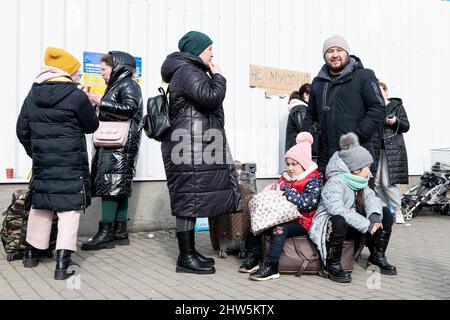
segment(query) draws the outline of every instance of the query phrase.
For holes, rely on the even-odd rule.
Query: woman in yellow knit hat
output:
[[[21,143],[33,161],[33,178],[30,188],[32,192],[31,207],[29,215],[26,240],[27,244],[23,263],[26,268],[37,267],[41,252],[48,249],[54,211],[58,213],[58,233],[56,245],[57,262],[54,276],[55,280],[65,280],[75,272],[68,272],[69,265],[73,265],[70,254],[76,250],[77,236],[79,224],[80,212],[91,204],[91,189],[88,156],[84,134],[92,133],[99,127],[99,121],[86,94],[77,88],[78,72],[80,65],[79,61],[63,49],[48,47],[45,53],[45,65],[37,77],[28,95],[24,101],[17,123],[16,132]]]
[[[55,67],[62,70],[66,72],[72,76],[78,76],[78,72],[81,66],[79,61],[69,53],[63,49],[51,47],[48,47],[46,50],[44,60],[46,65],[49,66]],[[78,80],[77,78],[72,80]]]

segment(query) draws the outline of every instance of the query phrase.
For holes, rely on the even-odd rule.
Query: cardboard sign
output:
[[[250,65],[249,81],[251,87],[256,87],[265,88],[267,96],[280,95],[286,95],[299,89],[299,87],[305,83],[310,83],[311,79],[310,73],[282,69],[272,68],[255,65]]]

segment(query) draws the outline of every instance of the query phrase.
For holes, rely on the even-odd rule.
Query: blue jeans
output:
[[[286,239],[291,237],[308,235],[308,233],[304,227],[296,221],[293,221],[288,223],[282,224],[268,230],[262,234],[256,236],[251,233],[248,234],[246,241],[247,249],[249,252],[259,256],[262,254],[262,240],[263,234],[271,235],[272,239],[269,251],[267,257],[272,262],[278,262],[282,252]]]

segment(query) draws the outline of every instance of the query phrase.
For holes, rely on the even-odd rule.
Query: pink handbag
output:
[[[99,147],[116,148],[125,146],[127,140],[130,127],[131,123],[131,119],[127,121],[113,122],[100,122],[99,128],[95,132],[93,136],[93,141],[95,146]]]

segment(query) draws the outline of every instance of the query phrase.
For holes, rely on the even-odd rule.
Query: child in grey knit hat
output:
[[[361,246],[356,245],[355,257],[359,256],[366,243],[370,252],[368,263],[378,266],[382,274],[394,275],[397,273],[396,268],[388,263],[385,254],[390,237],[393,218],[382,206],[380,199],[376,197],[375,193],[368,185],[368,181],[371,175],[370,169],[373,159],[369,151],[360,145],[357,135],[351,132],[340,137],[340,151],[336,151],[327,165],[325,177],[327,181],[323,187],[320,204],[309,231],[310,238],[317,246],[326,265],[326,274],[330,280],[342,283],[351,282],[351,273],[342,269],[341,260],[344,239],[350,234],[358,234],[358,239],[362,237]]]
[[[350,172],[367,179],[371,177],[370,171],[370,167],[373,162],[373,158],[369,151],[363,147],[359,145],[359,141],[358,137],[355,133],[351,132],[344,135],[340,137],[340,145],[341,151],[339,151],[339,155],[342,160],[347,166]]]

